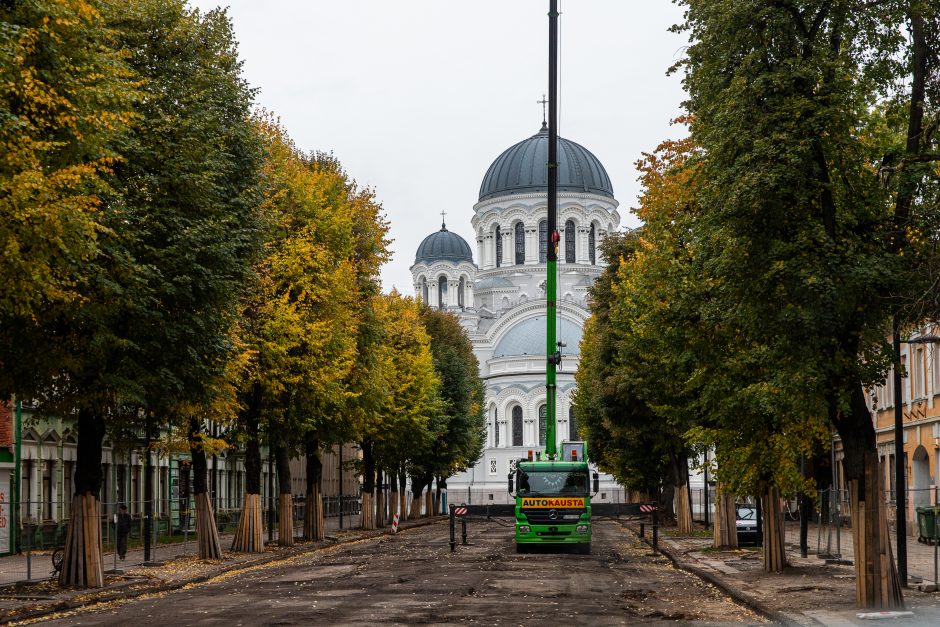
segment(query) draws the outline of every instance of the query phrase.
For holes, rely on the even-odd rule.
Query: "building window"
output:
[[[547,405],[541,405],[538,410],[538,443],[541,447],[546,445],[547,421]]]
[[[596,226],[592,223],[590,227],[588,244],[590,265],[596,265],[596,253],[595,249],[596,241]]]
[[[913,399],[923,399],[925,396],[925,374],[924,370],[925,358],[925,352],[922,347],[918,347],[913,356],[914,360],[912,365],[913,389]]]
[[[569,440],[574,441],[579,440],[578,435],[576,418],[574,408],[575,407],[571,406],[569,408],[568,424],[569,428]]]
[[[494,447],[499,447],[499,435],[498,412],[498,408],[494,408],[493,424],[494,434]]]
[[[512,446],[523,446],[523,414],[521,406],[514,406],[512,412]]]
[[[489,458],[488,462],[489,470],[489,475],[497,475],[497,460],[494,458]]]
[[[441,276],[438,281],[438,305],[439,309],[444,309],[446,306],[448,285],[447,287],[447,277]]]
[[[515,248],[515,265],[523,265],[525,261],[525,236],[523,223],[519,222],[514,226]]]
[[[45,520],[51,520],[53,517],[53,491],[55,471],[55,460],[46,460],[44,464],[42,480],[43,502],[43,509],[42,518]]]
[[[498,224],[495,228],[495,264],[496,268],[501,267],[503,250],[502,243],[501,230]]]
[[[465,306],[465,296],[464,298],[465,290],[465,278],[461,277],[459,281],[458,294],[458,305],[462,310]]]
[[[576,243],[575,226],[573,220],[567,220],[565,223],[565,263],[576,263],[576,258],[575,254],[576,248]]]
[[[538,225],[539,239],[539,262],[544,264],[547,260],[548,238],[547,221],[545,220],[541,220]]]
[[[931,346],[932,359],[933,381],[933,391],[935,395],[940,395],[940,345],[935,345]]]

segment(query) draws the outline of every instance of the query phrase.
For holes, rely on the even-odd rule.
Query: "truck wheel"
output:
[[[583,555],[591,555],[591,543],[583,543],[578,545],[577,546],[577,553]]]
[[[518,554],[522,554],[529,553],[530,546],[523,544],[518,544],[517,542],[516,547],[516,553]]]

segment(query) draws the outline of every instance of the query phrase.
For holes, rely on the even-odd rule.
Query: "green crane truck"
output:
[[[585,442],[562,442],[563,460],[543,460],[540,453],[537,460],[520,460],[509,477],[509,491],[515,494],[515,536],[517,552],[522,553],[536,545],[565,546],[584,554],[590,553],[592,532],[591,517],[591,497],[598,492],[598,476],[596,472],[590,482],[590,470],[585,455]]]
[[[560,235],[557,229],[557,63],[558,19],[557,0],[549,0],[549,74],[547,171],[547,227],[549,238],[546,254],[546,428],[545,447],[533,461],[531,449],[527,460],[520,460],[509,477],[509,491],[515,494],[515,534],[517,551],[522,552],[535,545],[572,545],[587,554],[591,550],[591,517],[589,472],[585,442],[563,442],[560,460],[557,451],[556,434],[557,370],[562,360],[560,349],[565,343],[556,341],[558,250]],[[593,484],[595,494],[598,488],[598,478],[595,473]]]

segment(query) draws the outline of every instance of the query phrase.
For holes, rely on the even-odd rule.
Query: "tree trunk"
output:
[[[780,496],[778,488],[770,488],[762,494],[763,532],[763,549],[764,571],[769,572],[782,572],[788,564],[785,551],[783,519]]]
[[[285,547],[293,546],[294,542],[293,523],[293,510],[290,462],[287,446],[278,446],[275,450],[277,468],[279,493],[278,504],[278,545]]]
[[[874,428],[861,385],[855,384],[852,391],[851,404],[849,412],[832,412],[836,417],[834,422],[841,438],[844,452],[843,467],[849,489],[855,560],[857,604],[858,608],[889,609],[904,608],[903,596],[888,536],[883,477],[875,443]]]
[[[408,519],[407,504],[407,476],[403,468],[399,470],[398,477],[398,483],[399,487],[398,491],[399,497],[398,509],[400,522]]]
[[[693,531],[691,508],[688,489],[688,458],[685,450],[676,452],[670,451],[670,460],[672,468],[676,513],[677,535],[691,535]]]
[[[723,486],[719,485],[716,490],[716,503],[713,530],[713,547],[738,547],[736,523],[737,518],[734,501],[734,494],[724,491]]]
[[[375,529],[373,496],[375,488],[375,462],[372,448],[373,444],[371,438],[366,438],[360,444],[363,457],[363,482],[361,510],[361,528],[367,530]]]
[[[98,500],[102,479],[101,453],[105,427],[104,420],[87,408],[81,408],[78,413],[77,425],[78,435],[77,456],[74,481],[75,490],[72,502],[72,514],[67,534],[62,566],[58,581],[61,586],[74,586],[95,588],[104,586],[103,569],[101,555],[100,516]]]
[[[390,520],[393,520],[395,514],[398,506],[399,500],[398,475],[397,472],[388,471],[387,474],[387,481],[389,488],[388,510]],[[399,520],[401,520],[401,516],[399,514]]]
[[[409,515],[409,519],[417,519],[421,517],[423,484],[421,479],[413,476],[411,485],[412,499],[411,510]]]
[[[433,480],[429,477],[426,484],[425,501],[425,517],[429,518],[434,516],[433,497]]]
[[[322,494],[322,463],[319,452],[319,442],[314,431],[309,431],[305,442],[306,464],[306,504],[304,522],[304,540],[320,541],[325,538],[324,518]]]
[[[264,552],[264,546],[261,495],[261,474],[262,466],[258,428],[258,417],[257,408],[250,406],[246,411],[246,419],[245,423],[247,438],[244,463],[246,492],[241,513],[232,546],[233,551],[253,553]]]
[[[193,493],[196,506],[196,531],[198,550],[198,558],[203,559],[220,559],[222,554],[220,541],[211,501],[208,491],[206,454],[203,445],[200,422],[192,417],[189,424],[189,442],[193,473]]]
[[[377,487],[375,502],[376,508],[375,518],[376,528],[382,528],[386,525],[385,506],[386,497],[385,494],[385,487],[383,482],[385,476],[383,470],[378,467],[376,471]]]
[[[806,558],[808,554],[809,530],[809,523],[813,508],[813,500],[805,491],[801,491],[798,498],[800,521],[800,552],[802,558]],[[814,455],[808,459],[804,458],[802,470],[804,480],[811,480],[814,475],[814,466],[815,450]]]

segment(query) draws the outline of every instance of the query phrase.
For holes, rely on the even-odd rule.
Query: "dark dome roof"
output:
[[[505,151],[491,164],[482,182],[479,195],[479,201],[510,194],[547,193],[548,130],[544,124],[540,132],[516,144]],[[613,198],[612,186],[607,173],[600,161],[589,150],[574,142],[558,137],[558,191],[592,193]]]
[[[415,264],[422,263],[428,264],[442,260],[457,262],[467,261],[472,263],[472,256],[469,244],[459,234],[448,231],[443,224],[441,229],[425,238],[417,249]]]

